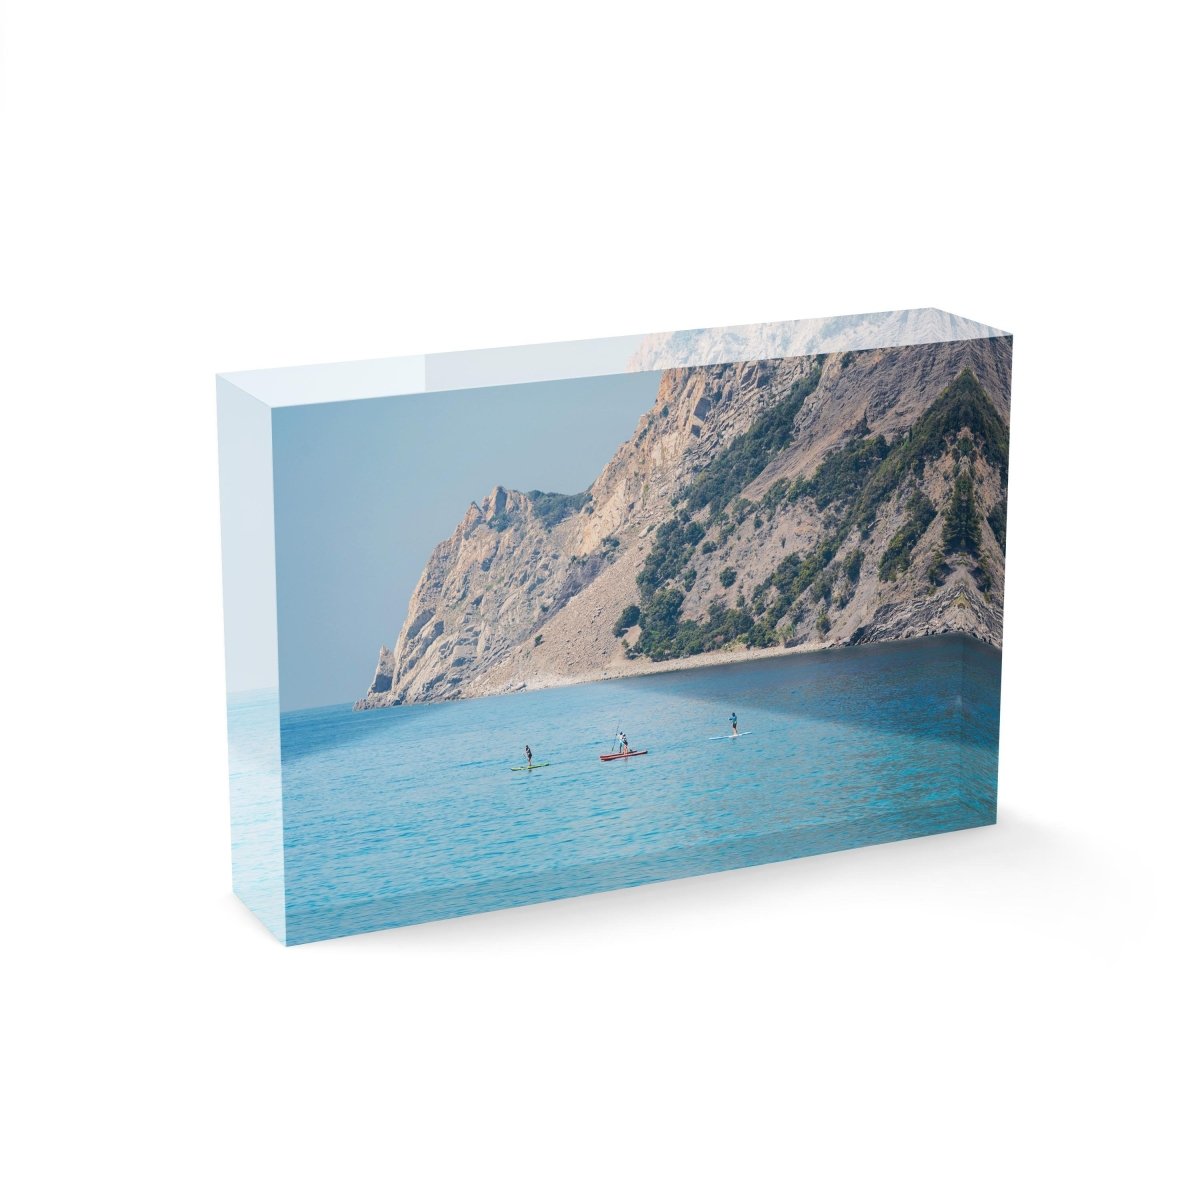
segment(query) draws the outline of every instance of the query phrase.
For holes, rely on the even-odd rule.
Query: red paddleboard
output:
[[[648,750],[632,750],[625,753],[605,754],[600,755],[600,761],[605,762],[635,757],[647,754]]]

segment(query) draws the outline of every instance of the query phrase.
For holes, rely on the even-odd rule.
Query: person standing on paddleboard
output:
[[[619,731],[620,753],[624,754],[628,754],[630,750],[629,744],[625,734]]]
[[[736,737],[739,736],[738,731],[738,720],[736,712],[731,713],[730,721],[732,728],[732,736]]]
[[[527,761],[527,765],[531,768],[532,766],[533,754],[530,747],[527,743],[524,750]]]

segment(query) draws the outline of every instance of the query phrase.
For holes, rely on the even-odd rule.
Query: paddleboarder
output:
[[[732,736],[735,737],[739,736],[738,729],[738,720],[736,712],[731,713],[730,721],[732,728]]]
[[[533,753],[529,745],[526,743],[524,750],[527,761],[527,765],[532,769]]]
[[[620,752],[622,754],[628,754],[630,750],[629,744],[625,734],[623,732],[619,732]]]

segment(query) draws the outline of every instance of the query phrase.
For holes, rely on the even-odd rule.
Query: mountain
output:
[[[696,664],[788,648],[815,648],[947,632],[963,632],[999,647],[1002,633],[1011,339],[1000,337],[664,370],[654,405],[587,491],[572,496],[496,488],[480,503],[471,502],[454,532],[435,548],[415,589],[396,645],[382,648],[370,690],[355,708],[447,700],[647,671],[685,658]]]

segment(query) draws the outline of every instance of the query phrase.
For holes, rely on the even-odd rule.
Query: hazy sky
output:
[[[481,501],[498,483],[518,490],[575,493],[588,488],[655,399],[660,373],[652,372],[276,409],[272,414],[280,692],[281,709],[292,710],[351,701],[367,693],[380,644],[394,645],[411,594],[434,545],[454,531],[471,500]]]

